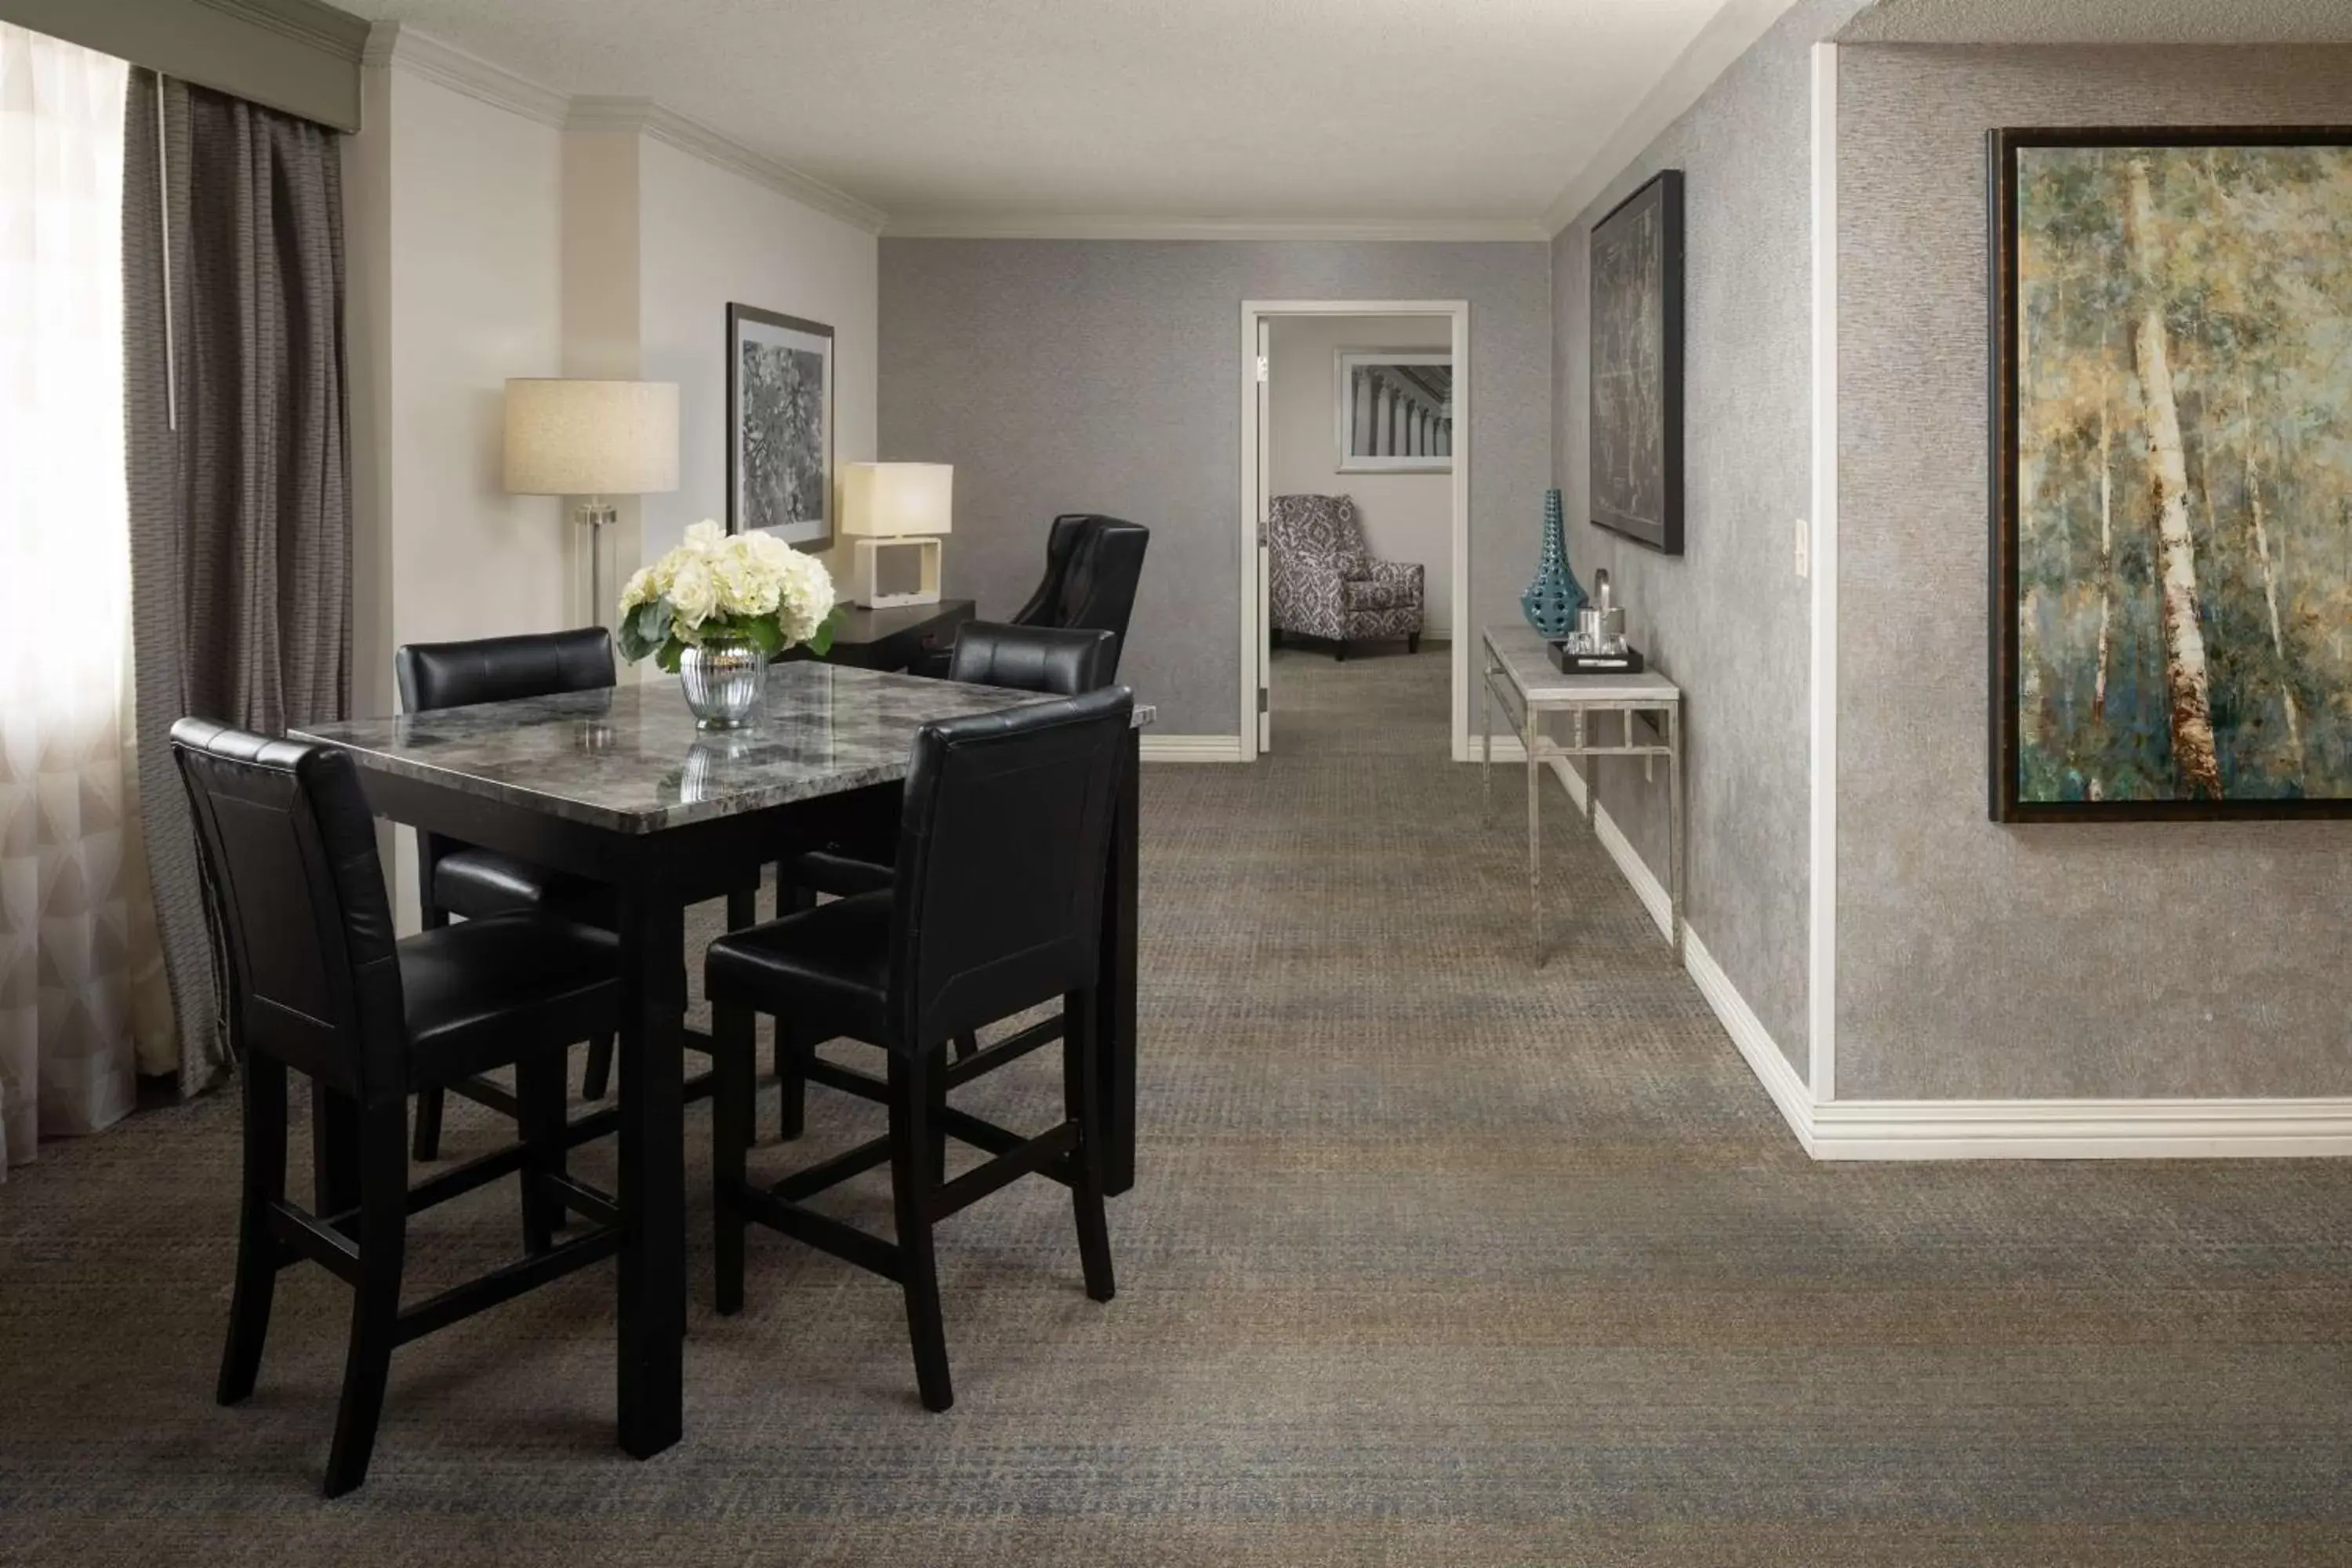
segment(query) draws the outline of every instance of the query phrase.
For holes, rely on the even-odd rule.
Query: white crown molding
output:
[[[1540,226],[1548,238],[1570,226],[1596,198],[1792,7],[1796,0],[1727,0],[1598,151],[1571,179],[1544,214]]]
[[[1552,233],[1533,222],[1515,220],[1382,220],[1289,223],[1143,216],[992,216],[956,214],[893,216],[881,232],[889,238],[1152,241],[1541,242]]]
[[[565,123],[568,129],[636,132],[715,164],[871,234],[882,231],[887,217],[881,210],[785,163],[755,152],[716,131],[652,100],[641,98],[584,97],[571,99]]]
[[[1147,763],[1238,763],[1242,761],[1242,738],[1238,735],[1159,735],[1147,731],[1139,739],[1140,760]]]
[[[566,97],[497,65],[395,22],[377,22],[371,29],[361,58],[363,68],[400,68],[450,89],[538,122],[559,127],[565,123],[570,104]]]
[[[198,0],[199,4],[255,26],[294,40],[348,61],[360,61],[372,30],[369,22],[316,0]]]

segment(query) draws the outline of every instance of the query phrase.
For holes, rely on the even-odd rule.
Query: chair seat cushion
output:
[[[618,1005],[618,940],[609,931],[548,915],[509,914],[470,920],[404,939],[396,945],[410,1043],[410,1087],[446,1085],[508,1063],[535,1049],[566,1047],[616,1029]]]
[[[708,950],[704,991],[711,1002],[749,1007],[783,1018],[802,1032],[848,1036],[878,1045],[888,1044],[886,1022],[889,943],[894,899],[888,890],[858,894],[719,938]]]
[[[608,927],[615,923],[615,901],[610,887],[548,868],[496,851],[468,847],[444,855],[435,868],[431,903],[453,914],[472,920],[509,913],[543,911]]]

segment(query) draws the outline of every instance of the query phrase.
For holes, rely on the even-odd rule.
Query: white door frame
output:
[[[1470,757],[1467,701],[1472,630],[1470,619],[1469,469],[1475,426],[1470,406],[1469,302],[1465,300],[1244,300],[1240,340],[1242,450],[1240,470],[1240,686],[1237,715],[1241,761],[1253,762],[1258,754],[1258,693],[1265,682],[1266,628],[1262,611],[1260,523],[1265,515],[1259,455],[1259,336],[1261,321],[1278,317],[1356,316],[1432,316],[1450,319],[1454,407],[1451,484],[1451,752],[1456,760]]]

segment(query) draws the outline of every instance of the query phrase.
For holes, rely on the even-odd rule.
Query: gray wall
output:
[[[1471,598],[1473,625],[1516,616],[1516,595],[1531,572],[1549,453],[1547,345],[1552,338],[1548,248],[1541,243],[885,240],[881,244],[879,456],[956,465],[956,516],[945,553],[947,591],[977,598],[983,616],[1015,610],[1039,578],[1046,521],[1059,510],[1100,510],[1146,523],[1154,532],[1121,675],[1160,710],[1162,734],[1234,734],[1238,719],[1241,304],[1245,299],[1469,300],[1471,315]]]
[[[1810,586],[1794,574],[1794,528],[1811,510],[1810,48],[1860,8],[1860,0],[1804,0],[1759,41],[1554,241],[1555,471],[1569,514],[1572,565],[1589,593],[1595,567],[1609,569],[1638,647],[1684,689],[1687,727],[1690,924],[1801,1073],[1807,1060]],[[1685,370],[1685,554],[1668,558],[1590,523],[1587,252],[1591,226],[1659,169],[1684,170],[1687,215]],[[1601,800],[1663,882],[1668,866],[1664,777],[1647,783],[1638,761],[1600,762]]]
[[[1839,1088],[1840,1097],[1958,1098],[2328,1095],[2352,1094],[2351,823],[2000,826],[1986,820],[1986,312],[1984,132],[2002,124],[2340,123],[2352,119],[2352,49],[2017,50],[1848,47],[1841,65],[1841,525]]]

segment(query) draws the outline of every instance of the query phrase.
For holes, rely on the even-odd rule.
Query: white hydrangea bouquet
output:
[[[666,671],[677,672],[686,649],[715,643],[750,643],[768,658],[803,643],[821,656],[831,647],[835,586],[822,563],[767,533],[755,531],[729,535],[716,521],[705,520],[688,528],[684,542],[631,577],[621,595],[618,641],[623,655],[633,661],[651,657]]]

